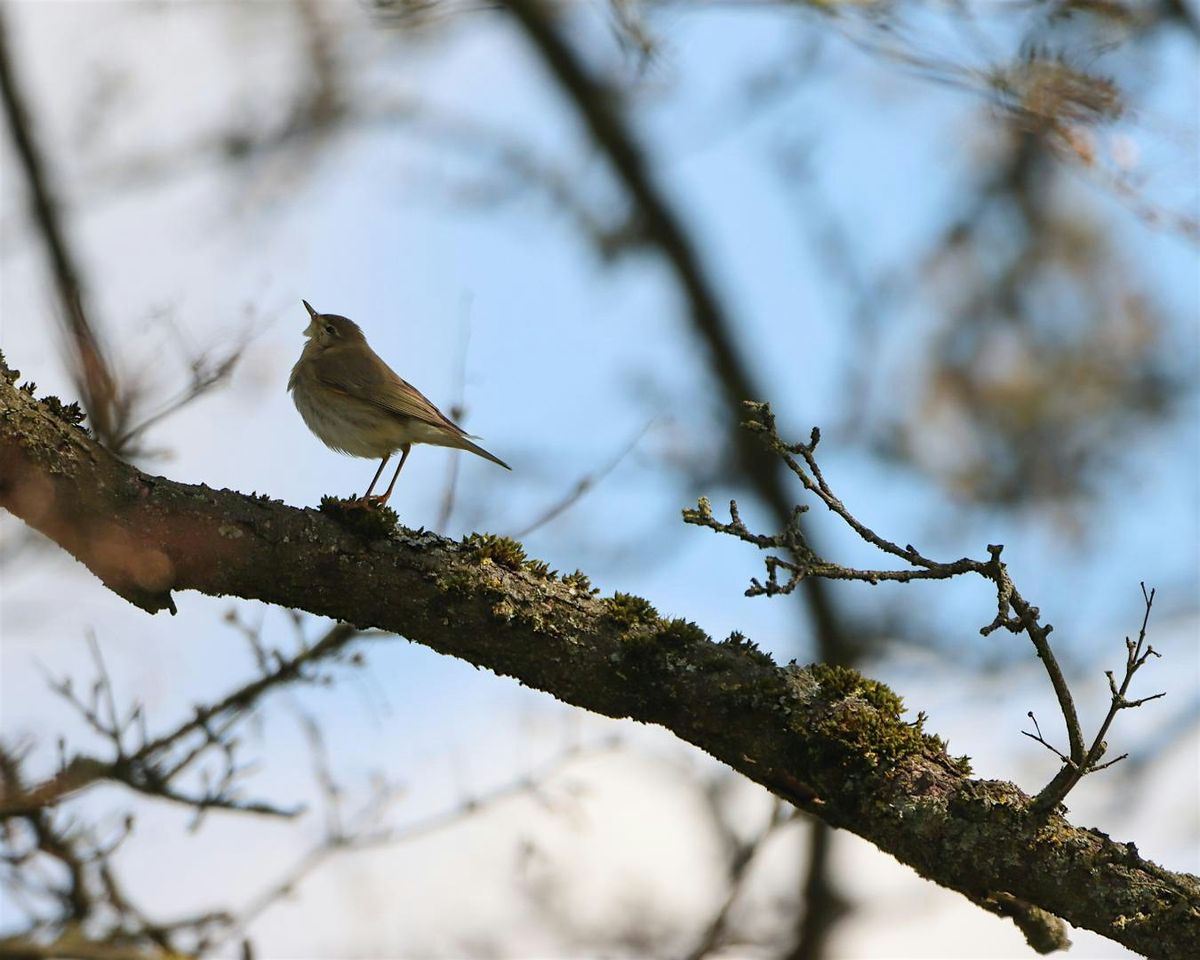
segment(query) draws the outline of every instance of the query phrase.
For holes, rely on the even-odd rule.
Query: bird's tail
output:
[[[461,436],[458,443],[461,448],[469,451],[506,469],[511,470],[512,468],[508,464],[485,449],[473,442],[465,436]]]

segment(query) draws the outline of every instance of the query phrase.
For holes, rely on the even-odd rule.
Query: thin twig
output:
[[[750,839],[742,840],[721,821],[712,792],[708,791],[706,795],[728,847],[728,858],[725,896],[693,948],[686,956],[687,960],[702,960],[729,945],[728,927],[732,911],[744,889],[751,867],[766,844],[780,829],[795,819],[795,811],[776,800],[764,825]]]
[[[463,297],[461,317],[461,340],[457,355],[456,373],[453,394],[453,401],[449,409],[450,418],[461,425],[466,413],[465,405],[466,373],[471,331],[471,297]],[[447,473],[443,488],[443,495],[435,530],[445,532],[455,507],[458,477],[462,457],[455,455],[447,458]]]
[[[102,781],[118,782],[147,795],[190,806],[200,814],[212,808],[291,818],[302,810],[235,798],[230,792],[241,771],[234,762],[229,735],[236,723],[268,692],[282,685],[309,680],[307,672],[313,665],[333,659],[362,634],[348,624],[335,624],[315,643],[289,658],[272,651],[273,656],[260,664],[261,675],[215,703],[196,708],[193,716],[155,739],[144,738],[138,749],[129,752],[124,739],[133,722],[142,718],[142,712],[135,708],[124,723],[120,721],[111,684],[94,638],[90,638],[100,677],[92,691],[104,699],[108,720],[77,696],[69,679],[51,683],[52,689],[69,702],[98,734],[110,742],[115,755],[109,760],[77,756],[46,782],[27,789],[6,788],[0,799],[0,818],[26,816],[33,810],[50,807]],[[225,766],[219,782],[199,796],[173,788],[172,781],[213,748],[225,752]],[[198,740],[180,755],[171,755],[190,735]]]
[[[358,813],[345,830],[330,832],[244,906],[225,935],[211,946],[216,948],[245,931],[252,922],[280,900],[294,893],[299,883],[335,854],[399,845],[440,831],[479,814],[504,800],[525,795],[536,795],[551,777],[586,752],[598,752],[612,748],[607,743],[587,751],[568,749],[537,771],[489,792],[466,799],[451,809],[434,814],[395,829],[386,829],[379,826],[381,819],[400,794],[398,790],[387,790],[374,797]]]
[[[1126,695],[1133,676],[1156,652],[1144,639],[1155,592],[1142,587],[1146,609],[1137,641],[1126,639],[1127,654],[1125,675],[1119,687],[1111,671],[1107,673],[1111,694],[1111,707],[1090,747],[1086,746],[1073,695],[1048,639],[1054,626],[1042,622],[1039,609],[1026,601],[1015,586],[1002,559],[1003,545],[988,545],[988,560],[977,560],[966,557],[948,562],[930,559],[910,544],[902,546],[880,535],[858,520],[832,491],[814,455],[821,435],[814,427],[808,443],[788,444],[780,438],[769,404],[746,403],[748,430],[759,435],[765,445],[781,457],[806,491],[818,499],[865,542],[906,564],[902,567],[873,569],[846,567],[819,557],[809,545],[798,521],[808,508],[802,504],[793,508],[790,522],[778,534],[766,535],[752,532],[741,518],[736,501],[731,501],[729,522],[717,520],[706,497],[682,513],[685,522],[738,538],[763,550],[778,550],[792,557],[770,554],[765,558],[766,583],[752,577],[747,596],[787,594],[809,578],[849,580],[875,584],[885,581],[906,582],[947,579],[973,573],[994,583],[996,591],[996,616],[979,631],[985,636],[1000,629],[1029,636],[1052,684],[1066,727],[1069,749],[1064,753],[1047,741],[1030,711],[1036,733],[1023,733],[1057,754],[1064,766],[1036,797],[1031,807],[1036,814],[1051,811],[1083,776],[1111,765],[1122,758],[1099,763],[1106,749],[1104,738],[1117,712],[1160,698],[1162,693],[1131,701]]]
[[[1073,753],[1071,759],[1064,758],[1064,766],[1057,777],[1035,798],[1034,807],[1041,810],[1052,810],[1084,776],[1107,768],[1124,759],[1128,754],[1122,754],[1105,762],[1100,762],[1107,750],[1106,736],[1117,714],[1123,709],[1132,709],[1165,696],[1165,691],[1134,700],[1128,699],[1126,695],[1134,676],[1151,657],[1162,656],[1145,639],[1156,590],[1147,590],[1144,581],[1140,585],[1143,597],[1144,613],[1136,642],[1126,637],[1126,660],[1124,677],[1118,687],[1112,671],[1105,671],[1110,690],[1110,706],[1086,754],[1079,760]],[[1042,742],[1039,729],[1037,739]]]
[[[191,375],[191,382],[174,397],[168,400],[156,411],[119,433],[114,442],[114,450],[128,451],[132,443],[151,427],[185,408],[220,384],[228,380],[246,347],[246,342],[242,342],[213,363],[204,355],[193,357],[189,363]]]
[[[564,496],[548,507],[534,519],[511,535],[516,539],[522,540],[555,519],[575,505],[614,471],[630,455],[653,425],[657,422],[657,418],[652,418],[607,462],[594,470],[584,474]]]

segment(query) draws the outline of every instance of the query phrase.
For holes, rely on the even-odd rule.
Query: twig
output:
[[[711,788],[705,793],[718,830],[726,842],[727,862],[726,894],[717,910],[709,921],[694,947],[686,956],[686,960],[702,960],[728,945],[728,928],[731,912],[743,890],[752,864],[767,842],[784,826],[794,821],[796,813],[777,799],[765,824],[749,839],[743,840],[724,822],[718,809],[715,796]]]
[[[159,924],[147,918],[125,894],[110,860],[133,826],[129,818],[103,843],[92,838],[89,830],[70,821],[65,829],[55,825],[53,805],[101,781],[120,782],[146,795],[186,805],[195,812],[194,826],[211,808],[290,817],[301,811],[236,798],[233,788],[245,769],[236,762],[233,729],[266,692],[282,684],[312,681],[311,665],[337,657],[349,642],[363,634],[349,626],[335,624],[315,644],[301,643],[299,652],[289,658],[259,645],[259,676],[215,704],[196,708],[194,716],[154,740],[147,734],[141,706],[123,714],[96,638],[87,635],[98,678],[85,696],[77,695],[68,679],[51,684],[111,746],[113,757],[107,760],[81,756],[63,762],[57,774],[34,787],[25,787],[20,774],[20,754],[0,746],[0,864],[7,866],[5,883],[30,892],[30,903],[61,903],[59,914],[42,920],[33,907],[27,931],[0,943],[0,957],[43,955],[21,951],[29,943],[50,942],[56,946],[45,956],[118,957],[125,955],[109,946],[134,947],[142,958],[183,957],[176,943],[186,933],[200,954],[234,922],[227,913],[215,912]],[[202,789],[194,794],[178,789],[174,780],[214,749],[223,757],[223,766],[211,777],[209,767],[201,770]],[[43,885],[35,882],[41,863],[54,866]],[[327,796],[336,797],[331,775],[323,778]],[[328,826],[331,836],[342,833],[333,813]],[[71,931],[88,922],[86,935]]]
[[[103,698],[108,719],[76,695],[69,679],[51,683],[52,689],[77,709],[89,725],[112,745],[114,756],[108,760],[84,756],[75,757],[47,781],[29,789],[7,787],[0,796],[0,820],[52,806],[102,781],[119,782],[138,792],[193,807],[200,815],[211,808],[291,818],[302,810],[237,799],[230,790],[243,771],[236,765],[229,735],[236,723],[270,690],[289,683],[309,681],[308,671],[313,665],[336,658],[361,633],[348,624],[335,624],[314,644],[287,658],[272,650],[260,662],[261,675],[214,704],[195,708],[194,716],[153,740],[143,734],[141,745],[130,753],[124,741],[134,723],[141,720],[144,713],[136,707],[123,722],[119,718],[111,685],[93,637],[89,639],[101,678],[92,686],[93,698]],[[171,782],[213,748],[225,754],[225,765],[219,781],[199,796],[175,789]],[[172,754],[188,736],[197,740],[179,755]]]
[[[166,401],[158,410],[120,432],[114,441],[114,449],[129,452],[131,444],[151,427],[183,409],[228,379],[246,348],[246,343],[243,339],[238,345],[215,361],[202,354],[192,357],[189,363],[191,380],[188,385],[174,397]]]
[[[798,521],[808,508],[802,504],[793,508],[791,521],[778,533],[769,536],[752,532],[742,520],[736,502],[731,500],[729,522],[717,521],[707,498],[700,498],[696,507],[683,510],[683,521],[738,538],[763,550],[778,550],[789,555],[769,554],[765,559],[766,583],[752,577],[746,596],[787,594],[809,578],[839,579],[875,584],[885,581],[904,582],[947,579],[973,573],[994,583],[996,591],[996,616],[979,631],[986,636],[999,629],[1028,635],[1054,689],[1066,726],[1069,748],[1065,754],[1046,741],[1031,711],[1036,733],[1024,733],[1055,753],[1064,765],[1033,801],[1032,810],[1043,815],[1053,809],[1085,774],[1109,767],[1122,757],[1100,765],[1106,746],[1104,738],[1118,710],[1139,706],[1164,694],[1129,701],[1125,696],[1133,676],[1156,651],[1144,641],[1154,594],[1141,585],[1146,608],[1137,642],[1127,639],[1126,672],[1119,688],[1111,671],[1107,672],[1111,694],[1111,707],[1090,747],[1086,746],[1073,696],[1048,639],[1054,626],[1042,622],[1040,610],[1027,602],[1017,590],[1001,558],[1003,545],[988,545],[988,560],[965,558],[947,562],[930,559],[910,544],[902,546],[879,535],[852,515],[826,482],[815,455],[821,434],[814,427],[808,443],[788,444],[780,438],[769,404],[747,403],[747,429],[759,435],[766,446],[780,456],[804,487],[862,539],[886,555],[904,562],[904,567],[868,569],[846,567],[819,557],[809,546]]]
[[[657,422],[657,418],[652,418],[606,463],[592,471],[584,474],[565,495],[512,535],[516,539],[521,540],[552,521],[571,508],[608,476],[630,455],[653,425]]]
[[[820,820],[814,819],[809,823],[811,867],[802,894],[803,909],[797,928],[797,941],[784,960],[822,960],[826,955],[830,933],[841,917],[850,912],[851,906],[845,897],[838,892],[831,879],[828,865],[831,853],[834,828]]]
[[[397,790],[387,790],[376,796],[362,808],[345,830],[330,832],[244,906],[226,934],[211,946],[216,947],[245,931],[250,924],[278,901],[294,893],[298,884],[328,859],[339,853],[399,845],[439,831],[477,815],[504,800],[528,794],[536,795],[549,778],[580,756],[582,751],[576,748],[568,750],[545,765],[538,771],[484,794],[465,799],[454,808],[434,814],[397,829],[378,829],[379,821],[399,795]],[[603,745],[586,752],[607,750],[609,746]]]
[[[1126,758],[1126,753],[1101,763],[1108,746],[1105,738],[1118,712],[1125,709],[1132,709],[1165,696],[1165,691],[1134,700],[1127,699],[1126,695],[1133,678],[1150,657],[1161,657],[1160,653],[1146,642],[1146,634],[1155,594],[1154,588],[1148,591],[1144,582],[1140,584],[1145,609],[1136,642],[1126,637],[1126,657],[1125,672],[1119,687],[1115,680],[1113,670],[1105,671],[1110,691],[1110,707],[1097,733],[1081,760],[1073,753],[1069,760],[1042,739],[1039,730],[1033,738],[1047,746],[1065,762],[1058,776],[1035,799],[1035,807],[1044,810],[1053,809],[1085,775],[1105,769]]]
[[[464,297],[462,305],[461,341],[457,355],[455,385],[453,395],[454,399],[449,410],[450,418],[461,425],[465,412],[466,372],[471,330],[470,317],[471,297]],[[443,496],[435,529],[444,532],[454,511],[460,465],[462,458],[458,456],[449,456],[447,460],[447,473],[443,489]]]

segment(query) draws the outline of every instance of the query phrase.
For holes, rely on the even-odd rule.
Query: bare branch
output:
[[[1145,639],[1155,594],[1153,589],[1148,591],[1144,582],[1140,584],[1145,608],[1136,642],[1126,638],[1126,658],[1125,671],[1121,684],[1117,685],[1112,671],[1105,671],[1110,690],[1110,707],[1082,761],[1073,758],[1065,763],[1063,771],[1052,783],[1053,791],[1048,787],[1038,798],[1038,805],[1048,808],[1060,802],[1083,776],[1108,768],[1128,756],[1124,754],[1103,763],[1099,762],[1107,751],[1106,736],[1117,714],[1123,709],[1132,709],[1165,696],[1165,691],[1135,700],[1126,699],[1126,694],[1134,676],[1151,656],[1161,657]]]
[[[873,569],[850,568],[818,557],[808,544],[798,522],[807,507],[795,506],[790,523],[776,535],[754,534],[740,518],[736,502],[730,502],[730,521],[718,522],[707,499],[701,497],[696,507],[683,510],[683,521],[734,537],[764,550],[776,549],[790,553],[792,560],[772,553],[765,558],[766,583],[752,579],[746,596],[787,594],[808,577],[878,583],[883,581],[906,582],[948,579],[973,573],[995,584],[997,615],[980,632],[985,636],[999,629],[1025,633],[1031,640],[1055,691],[1067,730],[1070,752],[1062,753],[1045,739],[1031,712],[1036,734],[1024,733],[1056,754],[1064,765],[1038,796],[1033,808],[1044,813],[1054,808],[1084,775],[1102,769],[1117,761],[1097,765],[1105,750],[1104,737],[1117,712],[1164,696],[1160,693],[1131,702],[1125,696],[1134,673],[1156,652],[1144,640],[1154,593],[1142,587],[1146,610],[1137,642],[1127,639],[1126,673],[1119,689],[1111,672],[1107,673],[1112,697],[1111,708],[1090,748],[1085,743],[1074,699],[1049,642],[1052,624],[1042,623],[1040,611],[1025,600],[1017,590],[1001,558],[1003,545],[988,545],[989,560],[962,559],[946,562],[930,559],[910,544],[902,546],[879,535],[853,516],[828,485],[814,455],[821,435],[814,427],[808,443],[788,444],[780,438],[769,404],[747,403],[747,429],[759,435],[767,447],[779,455],[806,491],[816,497],[866,543],[905,563],[905,567]]]
[[[573,486],[569,492],[546,508],[534,519],[513,534],[514,538],[523,539],[563,514],[577,503],[617,468],[629,456],[656,421],[652,418],[606,463],[584,474]]]
[[[114,755],[109,760],[77,755],[46,781],[31,788],[6,787],[0,795],[0,817],[25,816],[58,803],[101,782],[118,782],[142,794],[193,807],[200,814],[215,809],[284,817],[296,816],[301,810],[237,798],[233,790],[242,771],[236,762],[232,730],[268,692],[288,684],[313,681],[312,667],[341,657],[360,632],[345,624],[331,626],[316,643],[304,646],[289,658],[272,651],[273,656],[260,662],[261,675],[212,704],[196,708],[192,717],[151,740],[143,729],[140,746],[129,750],[124,743],[135,722],[140,722],[145,714],[136,706],[121,721],[114,694],[94,637],[88,638],[101,678],[92,686],[93,698],[103,699],[108,718],[77,696],[69,679],[52,683],[52,689],[70,703],[99,735],[109,741]],[[177,789],[172,782],[203,756],[214,751],[221,753],[224,760],[219,779],[199,795]]]
[[[728,928],[731,911],[741,894],[751,866],[765,845],[780,829],[794,820],[794,812],[776,800],[766,821],[756,834],[744,841],[726,827],[722,830],[728,851],[726,895],[705,928],[694,947],[686,956],[688,960],[702,960],[730,944]],[[724,828],[724,822],[711,786],[705,793],[714,820]]]
[[[396,788],[379,790],[344,826],[335,819],[328,822],[325,836],[244,906],[227,932],[215,946],[244,933],[252,922],[281,900],[293,894],[301,882],[327,861],[338,854],[400,845],[452,827],[464,821],[483,814],[503,801],[522,796],[538,796],[549,780],[582,756],[613,749],[611,743],[584,750],[571,748],[544,764],[537,770],[508,784],[482,794],[465,798],[453,808],[416,820],[398,828],[386,828],[381,821],[403,792]],[[318,775],[328,788],[328,770],[323,770]]]

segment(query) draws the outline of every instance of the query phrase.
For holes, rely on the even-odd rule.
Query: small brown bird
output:
[[[510,470],[506,463],[471,441],[470,437],[418,390],[401,378],[371,349],[358,325],[344,316],[318,313],[307,301],[302,301],[311,319],[304,333],[308,339],[287,383],[296,407],[310,430],[331,449],[357,457],[383,459],[360,504],[386,504],[414,442],[467,450]],[[400,463],[385,493],[372,497],[372,492],[393,452],[401,451]]]

